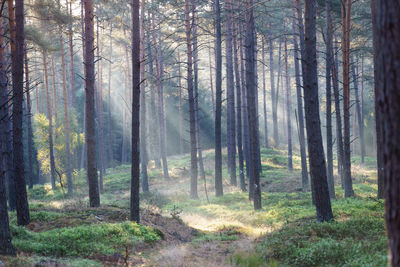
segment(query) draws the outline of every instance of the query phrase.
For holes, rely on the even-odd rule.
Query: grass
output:
[[[328,223],[317,223],[315,208],[311,201],[311,192],[301,192],[301,174],[300,159],[296,154],[293,159],[294,169],[291,173],[287,169],[287,156],[285,151],[266,149],[262,149],[261,153],[263,172],[261,176],[262,194],[262,210],[254,211],[252,202],[247,199],[249,194],[229,185],[227,169],[223,168],[225,194],[221,197],[215,197],[213,187],[214,182],[213,151],[205,151],[204,156],[210,203],[204,196],[202,181],[199,180],[200,199],[192,200],[189,196],[190,157],[186,156],[169,158],[170,176],[169,182],[164,181],[161,171],[150,164],[149,171],[151,193],[141,193],[141,208],[159,211],[165,216],[175,217],[182,222],[200,230],[200,234],[192,240],[193,244],[213,242],[222,244],[241,241],[244,236],[255,238],[255,248],[250,251],[237,251],[229,254],[228,261],[234,266],[387,266],[387,242],[384,225],[384,202],[376,199],[376,160],[367,157],[364,165],[360,164],[360,157],[353,157],[352,162],[355,197],[346,200],[338,180],[336,186],[336,199],[331,201],[335,220]],[[77,181],[79,187],[73,199],[67,199],[60,188],[53,191],[49,185],[35,186],[29,193],[32,224],[53,226],[36,232],[16,226],[15,213],[10,213],[14,246],[21,252],[33,255],[29,257],[19,256],[15,261],[36,262],[56,258],[57,262],[66,262],[73,266],[96,266],[100,262],[90,259],[91,255],[109,255],[139,244],[155,243],[162,238],[162,233],[151,228],[123,221],[126,216],[117,222],[100,222],[95,218],[101,211],[89,210],[88,205],[86,182],[83,175]],[[105,192],[101,195],[102,206],[110,213],[114,209],[127,210],[129,203],[130,166],[124,165],[108,170],[104,178]]]

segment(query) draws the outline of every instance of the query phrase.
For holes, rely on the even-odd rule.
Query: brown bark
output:
[[[319,222],[329,221],[333,219],[328,187],[325,160],[322,140],[321,125],[319,111],[318,82],[317,67],[316,44],[316,0],[305,0],[305,25],[304,62],[304,95],[305,113],[307,133],[308,147],[311,178],[312,176],[312,188],[317,214],[317,218]]]
[[[343,81],[343,102],[344,124],[344,135],[343,133],[344,146],[343,165],[345,197],[350,197],[354,196],[353,185],[352,187],[351,166],[350,129],[350,28],[351,10],[352,0],[343,0],[342,7],[342,47]]]
[[[13,57],[14,65],[12,68],[13,94],[13,105],[12,109],[13,127],[13,154],[15,186],[16,201],[17,219],[18,225],[26,225],[30,223],[29,207],[27,197],[24,164],[23,135],[23,98],[24,92],[23,87],[24,79],[23,81],[24,71],[24,47],[25,43],[24,24],[24,0],[16,1],[15,10],[15,47],[14,52],[15,56]],[[12,1],[8,3],[12,5]]]
[[[0,254],[5,255],[14,255],[15,251],[11,241],[11,237],[9,225],[9,220],[7,208],[6,188],[6,184],[8,164],[8,158],[9,156],[7,147],[8,139],[8,127],[7,123],[8,111],[8,97],[7,84],[8,80],[7,73],[6,54],[5,50],[6,44],[4,39],[5,29],[3,25],[3,19],[0,17],[0,102],[0,150],[1,154],[0,167]]]
[[[145,1],[147,0],[142,0],[140,7],[141,8],[140,21],[141,25],[140,26],[140,79],[141,84],[140,87],[140,140],[141,166],[142,184],[142,188],[143,192],[148,192],[149,188],[147,168],[148,161],[147,150],[147,133],[146,110],[146,104],[145,79],[145,65],[146,61],[145,48],[145,29],[144,25],[145,21]]]
[[[132,56],[132,128],[132,157],[131,180],[130,218],[130,220],[139,223],[140,219],[139,205],[140,169],[140,92],[141,85],[140,76],[141,72],[140,47],[140,22],[139,13],[140,5],[139,0],[132,0],[132,48],[131,52]]]
[[[233,62],[232,55],[233,57],[232,44],[232,5],[231,0],[225,0],[226,24],[225,22],[226,30],[225,46],[226,50],[226,83],[227,105],[227,143],[228,165],[228,170],[230,177],[230,185],[237,185],[236,172],[236,153],[235,130],[235,110],[234,87]]]
[[[86,122],[86,131],[85,135],[87,147],[87,172],[89,184],[89,200],[91,208],[100,206],[100,200],[98,182],[96,160],[96,150],[95,106],[95,78],[94,55],[94,4],[93,0],[84,0],[85,20],[85,92]]]
[[[222,160],[221,127],[222,96],[222,49],[221,26],[221,15],[220,4],[219,0],[215,0],[215,26],[216,42],[215,46],[216,54],[216,87],[215,110],[215,189],[217,197],[223,195],[222,172]]]
[[[187,87],[188,91],[189,111],[190,137],[191,163],[191,171],[190,194],[191,198],[198,198],[197,185],[198,168],[197,163],[198,162],[197,155],[197,148],[195,108],[195,98],[193,84],[193,60],[192,41],[191,26],[190,7],[189,0],[185,0],[185,32],[186,36],[187,58]]]
[[[254,201],[254,209],[258,210],[262,208],[261,199],[260,174],[259,169],[259,136],[257,118],[257,103],[256,92],[257,88],[256,86],[255,51],[255,29],[253,9],[253,0],[247,0],[246,5],[246,33],[245,52],[246,58],[246,75],[247,97],[247,106],[249,126],[250,160],[252,163],[250,166],[250,182],[254,187],[253,199]]]
[[[372,0],[371,5],[373,19],[374,51],[375,85],[375,94],[377,133],[378,165],[383,168],[379,171],[383,178],[385,201],[385,211],[386,226],[389,243],[389,262],[391,266],[400,266],[400,219],[399,215],[400,201],[399,195],[400,169],[400,155],[399,151],[400,137],[400,119],[399,115],[400,109],[400,79],[400,71],[399,67],[400,61],[400,26],[399,19],[400,7],[398,1],[390,0]]]
[[[284,36],[285,56],[285,67],[286,89],[286,119],[287,125],[284,125],[287,127],[287,131],[288,153],[288,170],[291,171],[293,170],[293,162],[292,141],[292,134],[291,113],[291,93],[290,78],[288,68],[288,59],[287,44],[286,29],[286,25],[284,20],[285,38]]]

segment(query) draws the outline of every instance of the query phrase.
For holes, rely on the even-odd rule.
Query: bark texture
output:
[[[384,181],[385,209],[386,228],[388,233],[390,256],[390,266],[400,266],[400,218],[399,214],[400,204],[399,190],[400,186],[400,155],[399,151],[400,137],[400,79],[400,71],[399,67],[400,61],[400,53],[399,49],[400,43],[400,19],[398,15],[400,12],[400,5],[398,1],[392,0],[373,0],[371,4],[373,16],[375,63],[375,96],[377,116],[377,133],[380,139],[378,142],[378,159],[381,152],[383,169],[381,173]]]
[[[317,69],[316,44],[316,0],[305,0],[305,39],[304,62],[304,92],[305,112],[310,168],[312,179],[312,188],[314,195],[318,221],[329,221],[333,219],[328,187],[325,160],[322,140],[321,125],[319,111],[318,82]]]

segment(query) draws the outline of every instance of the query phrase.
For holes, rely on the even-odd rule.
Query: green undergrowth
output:
[[[258,247],[257,251],[268,259],[274,259],[279,261],[281,266],[387,266],[387,241],[385,233],[383,218],[372,216],[362,216],[364,217],[352,218],[342,221],[336,221],[324,223],[318,223],[311,220],[300,223],[287,224],[278,231],[272,233],[265,238]]]
[[[62,228],[41,232],[32,232],[23,227],[18,227],[12,224],[11,229],[14,246],[20,251],[27,252],[31,252],[39,255],[48,256],[64,257],[69,256],[88,256],[97,254],[106,255],[117,253],[126,248],[130,248],[143,243],[152,243],[161,239],[162,235],[159,231],[131,222],[125,222],[123,223],[117,223],[113,224],[109,223],[86,225],[68,228]]]

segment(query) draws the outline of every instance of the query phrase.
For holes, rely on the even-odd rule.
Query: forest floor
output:
[[[15,212],[10,213],[13,242],[18,251],[17,258],[0,257],[3,264],[14,266],[203,266],[387,266],[387,244],[383,218],[384,210],[383,201],[376,199],[376,164],[373,158],[367,158],[363,165],[357,157],[352,159],[354,190],[357,196],[347,200],[336,178],[336,199],[331,202],[336,221],[328,223],[317,223],[310,192],[301,192],[300,158],[294,155],[294,171],[288,172],[286,166],[287,159],[285,151],[262,149],[262,210],[255,212],[247,194],[229,184],[227,169],[223,170],[224,197],[214,197],[213,160],[213,151],[204,151],[208,202],[203,179],[198,181],[199,199],[193,200],[189,196],[190,159],[188,155],[170,157],[168,161],[170,178],[166,180],[155,166],[149,166],[150,193],[141,194],[141,225],[128,222],[129,210],[130,166],[120,166],[108,170],[104,180],[104,191],[101,197],[102,207],[97,209],[88,208],[87,190],[84,178],[76,178],[76,193],[74,198],[66,198],[61,190],[52,191],[48,184],[34,187],[29,193],[32,222],[27,228],[17,227]],[[75,177],[84,177],[83,173]]]

